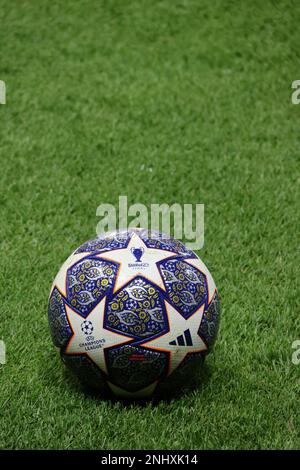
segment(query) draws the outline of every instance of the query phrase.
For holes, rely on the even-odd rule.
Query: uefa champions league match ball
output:
[[[176,391],[184,387],[190,378],[199,374],[199,368],[205,357],[212,349],[218,330],[220,311],[219,297],[213,278],[203,262],[181,242],[165,235],[144,229],[127,229],[105,234],[83,244],[64,262],[53,283],[49,298],[48,315],[51,334],[54,345],[59,349],[63,362],[75,373],[83,384],[105,394],[109,393],[124,398],[143,398],[158,394],[163,390]]]

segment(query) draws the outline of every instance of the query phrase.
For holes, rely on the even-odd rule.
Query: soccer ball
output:
[[[48,308],[50,330],[54,344],[60,351],[63,362],[72,369],[82,382],[102,392],[110,391],[115,395],[127,398],[137,398],[148,397],[165,389],[174,391],[186,385],[187,379],[199,373],[199,366],[208,352],[212,349],[218,329],[220,310],[218,293],[211,274],[201,260],[181,242],[156,232],[140,229],[128,229],[105,234],[83,244],[65,262],[58,273],[51,289]]]

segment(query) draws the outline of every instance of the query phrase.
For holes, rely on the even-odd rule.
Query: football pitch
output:
[[[258,1],[164,0],[72,1],[2,0],[0,11],[0,79],[6,83],[6,104],[0,104],[1,264],[0,340],[6,343],[6,364],[0,365],[0,449],[263,449],[300,449],[300,410],[299,405],[300,365],[292,363],[293,341],[300,339],[299,298],[300,105],[292,104],[292,81],[299,79],[299,4],[292,1]],[[99,399],[83,391],[71,374],[65,370],[50,340],[47,315],[47,303],[51,284],[61,264],[76,247],[95,236],[97,207],[102,203],[118,204],[119,195],[127,195],[129,203],[205,204],[205,245],[197,253],[210,269],[221,295],[222,316],[218,340],[201,373],[201,385],[175,398],[141,404]]]

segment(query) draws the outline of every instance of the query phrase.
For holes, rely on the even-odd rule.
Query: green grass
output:
[[[291,364],[292,342],[300,337],[299,304],[299,246],[298,242],[300,107],[291,105],[291,83],[299,77],[299,7],[296,2],[224,1],[72,1],[2,0],[0,12],[0,79],[7,83],[7,105],[0,105],[1,251],[1,273],[0,337],[7,344],[7,364],[0,367],[0,448],[195,449],[300,448],[299,367]],[[48,292],[57,270],[71,251],[95,234],[97,206],[104,202],[117,203],[119,195],[128,195],[129,203],[205,203],[205,247],[198,253],[211,270],[220,292],[223,311],[221,326],[214,353],[207,359],[207,377],[200,388],[178,399],[142,406],[100,401],[85,395],[64,371],[50,340],[46,313]]]

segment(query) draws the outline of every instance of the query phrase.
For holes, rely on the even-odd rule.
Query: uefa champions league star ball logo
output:
[[[81,323],[81,329],[83,333],[87,336],[91,335],[94,329],[92,322],[88,320],[86,320]]]
[[[133,247],[132,249],[131,247],[131,252],[135,258],[137,263],[140,263],[141,261],[141,259],[144,253],[144,248],[142,247],[137,248]]]

